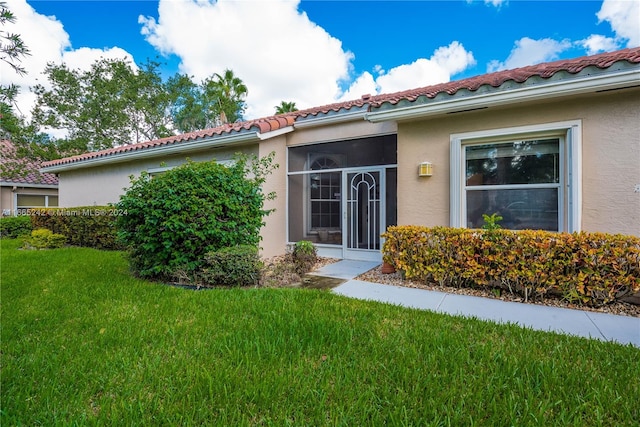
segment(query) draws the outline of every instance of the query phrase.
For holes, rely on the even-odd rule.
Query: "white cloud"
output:
[[[108,59],[122,59],[129,63],[134,70],[138,69],[131,54],[123,49],[118,47],[108,48],[104,50],[92,48],[83,47],[78,49],[64,52],[62,60],[70,69],[77,69],[84,70],[89,69],[91,65],[101,58]]]
[[[619,48],[618,42],[616,39],[600,35],[593,34],[586,39],[578,41],[577,44],[581,46],[587,50],[587,54],[590,55],[596,54],[600,52],[607,52],[615,50]]]
[[[246,118],[253,118],[274,114],[274,106],[283,101],[295,101],[299,109],[332,102],[339,96],[340,88],[339,83],[348,78],[353,54],[343,49],[341,41],[333,37],[322,28],[310,21],[306,13],[298,11],[299,1],[269,1],[253,2],[220,0],[216,2],[186,0],[180,1],[160,0],[158,20],[141,16],[138,21],[143,24],[142,31],[149,43],[162,52],[176,54],[181,60],[180,70],[193,77],[197,82],[215,73],[220,73],[225,69],[231,69],[248,87]]]
[[[493,6],[497,8],[500,8],[503,4],[507,4],[509,0],[484,0],[484,4],[488,6]],[[475,0],[466,0],[467,3],[470,4],[474,3]]]
[[[18,76],[4,61],[0,61],[0,81],[1,85],[15,84],[21,89],[16,102],[21,113],[28,117],[35,102],[36,98],[29,88],[37,84],[41,84],[48,88],[48,81],[42,73],[49,62],[60,64],[64,62],[72,68],[88,69],[93,62],[101,57],[133,59],[131,55],[122,49],[118,48],[111,48],[106,50],[85,48],[72,50],[69,36],[64,29],[63,24],[54,16],[46,16],[39,14],[24,0],[14,0],[9,5],[9,9],[14,15],[17,20],[13,23],[4,23],[3,31],[19,35],[31,54],[23,58],[21,64],[28,72],[25,76]]]
[[[601,9],[596,15],[600,22],[606,21],[610,23],[612,29],[616,34],[616,38],[628,41],[625,47],[631,47],[640,46],[640,0],[604,0]]]
[[[361,97],[361,96],[366,94],[373,95],[378,93],[380,89],[374,78],[372,74],[368,72],[364,72],[358,77],[340,97],[339,100],[342,101],[353,100]]]
[[[457,41],[453,41],[449,46],[437,48],[430,60],[433,61],[445,70],[451,75],[464,71],[468,67],[476,64],[476,62],[471,52],[466,51],[463,45]]]
[[[391,69],[385,74],[377,78],[376,82],[380,89],[380,93],[390,93],[447,81],[451,78],[449,72],[443,67],[436,62],[429,59],[421,58],[410,64],[406,64],[395,67]]]
[[[371,74],[367,72],[360,76],[349,88],[341,99],[354,99],[366,94],[391,93],[450,81],[451,76],[464,70],[476,63],[472,53],[465,50],[464,46],[455,40],[450,45],[438,48],[429,59],[420,58],[410,64],[405,64],[392,68],[387,71],[382,71],[375,80]]]
[[[490,72],[516,68],[556,60],[559,56],[559,54],[571,47],[572,43],[568,40],[559,41],[548,38],[536,40],[526,37],[516,41],[508,58],[504,61],[493,60],[488,64],[487,71]]]
[[[484,3],[489,6],[500,7],[504,4],[508,3],[507,2],[507,0],[484,0]]]

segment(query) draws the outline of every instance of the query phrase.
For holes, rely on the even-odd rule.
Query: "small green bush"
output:
[[[29,216],[13,216],[9,217],[0,217],[0,238],[17,238],[26,235],[30,234],[33,228],[32,225],[31,220]]]
[[[311,241],[303,240],[296,242],[293,248],[292,255],[296,273],[302,275],[310,272],[317,260],[317,250]]]
[[[484,214],[482,215],[483,219],[483,224],[481,228],[484,230],[492,231],[502,228],[499,222],[503,220],[503,217],[495,213],[490,215]]]
[[[126,215],[126,211],[120,210],[112,206],[90,206],[86,207],[33,209],[31,215],[32,228],[46,228],[58,233],[68,236],[68,244],[73,246],[88,247],[99,249],[116,250],[124,248],[117,240],[116,223],[118,216]]]
[[[526,299],[550,295],[558,296],[575,303],[596,306],[612,302],[640,291],[640,238],[634,236],[612,235],[601,233],[558,233],[531,230],[515,231],[499,229],[478,230],[440,227],[397,226],[389,228],[384,235],[383,259],[394,266],[408,278],[429,281],[448,286],[498,288],[522,295]]]
[[[44,249],[49,249],[60,248],[64,246],[66,241],[66,237],[60,234],[54,233],[50,230],[46,229],[36,229],[31,232],[30,238],[25,240],[25,248]]]
[[[258,284],[261,277],[262,268],[262,264],[256,247],[248,245],[239,245],[239,246],[223,248],[217,251],[212,251],[206,254],[205,258],[207,266],[200,275],[205,285],[216,286],[226,286],[235,287],[254,286]]]

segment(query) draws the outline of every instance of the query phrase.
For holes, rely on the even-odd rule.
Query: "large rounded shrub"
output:
[[[267,174],[273,170],[273,155],[260,159],[237,156],[234,165],[224,166],[215,162],[187,163],[154,177],[144,173],[131,181],[131,186],[118,204],[118,209],[125,214],[118,218],[119,237],[128,249],[132,269],[138,276],[161,278],[169,277],[178,271],[189,273],[202,269],[205,263],[205,254],[226,247],[241,245],[258,246],[263,218],[268,212],[263,209],[265,199],[275,196],[262,194],[261,186]]]

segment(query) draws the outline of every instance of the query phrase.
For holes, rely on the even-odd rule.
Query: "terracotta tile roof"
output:
[[[36,171],[32,171],[23,176],[15,176],[11,178],[7,178],[3,177],[1,181],[5,183],[10,183],[18,185],[22,184],[33,185],[51,185],[56,186],[60,183],[56,175],[48,173],[40,172],[37,169]]]
[[[6,139],[0,142],[0,163],[2,171],[2,175],[0,178],[0,182],[9,184],[20,185],[58,185],[58,178],[53,174],[39,172],[40,164],[24,159],[16,159],[14,157],[16,150],[12,143]]]
[[[282,115],[252,120],[239,123],[227,124],[214,128],[177,135],[140,143],[111,148],[95,152],[91,152],[43,163],[43,167],[53,166],[73,163],[130,152],[143,150],[154,147],[165,146],[207,138],[217,135],[230,135],[253,130],[261,133],[265,133],[287,127],[293,125],[295,118],[292,116]]]
[[[394,105],[402,101],[412,102],[421,97],[434,98],[440,94],[454,95],[460,90],[464,89],[474,92],[484,86],[497,88],[509,81],[522,83],[533,77],[547,79],[561,72],[576,74],[588,67],[596,67],[604,70],[617,62],[624,61],[635,64],[640,63],[640,47],[572,59],[562,60],[496,72],[459,80],[389,94],[365,95],[358,99],[325,105],[239,123],[229,124],[215,128],[173,136],[156,140],[89,153],[45,163],[43,166],[53,166],[77,162],[117,154],[201,139],[219,135],[237,133],[253,129],[259,133],[263,133],[294,125],[297,120],[310,117],[342,112],[357,108],[375,109],[385,104]]]
[[[484,86],[489,86],[497,88],[509,81],[513,81],[517,83],[522,83],[532,77],[538,77],[547,79],[561,72],[576,74],[588,67],[596,67],[604,70],[619,61],[627,61],[635,64],[640,63],[640,47],[611,52],[571,59],[561,60],[513,69],[500,71],[459,80],[413,89],[388,94],[372,95],[365,95],[359,99],[345,102],[316,107],[296,112],[298,116],[305,117],[312,115],[326,114],[330,112],[337,112],[342,109],[348,110],[354,107],[362,107],[368,104],[370,108],[376,108],[386,103],[394,105],[401,101],[414,101],[421,96],[433,98],[442,93],[452,95],[462,89],[466,89],[474,92]]]

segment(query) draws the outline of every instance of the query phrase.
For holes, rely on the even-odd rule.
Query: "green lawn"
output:
[[[16,241],[5,240],[1,243],[1,426],[20,425],[300,425],[321,426],[438,425],[539,426],[543,425],[608,426],[636,425],[640,416],[639,394],[640,350],[634,347],[534,331],[346,298],[324,291],[297,289],[230,289],[190,291],[130,278],[122,253],[73,248],[44,251],[20,251]]]

